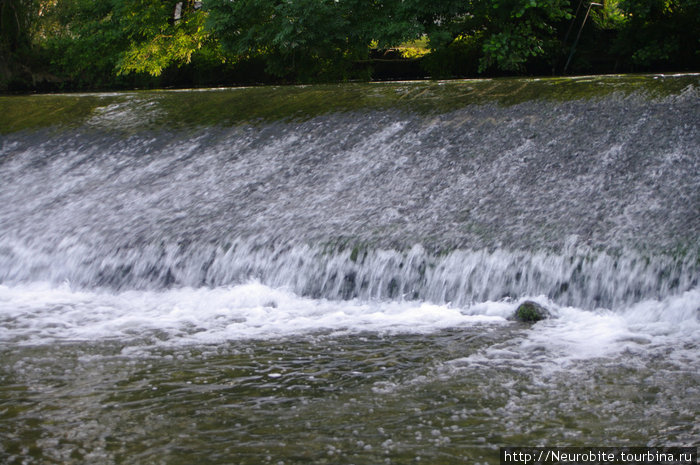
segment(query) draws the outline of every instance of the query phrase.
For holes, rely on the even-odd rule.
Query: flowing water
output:
[[[495,464],[503,446],[698,446],[700,428],[700,75],[499,80],[0,97],[0,462],[10,464]],[[529,325],[509,319],[519,302],[535,300],[552,311],[552,318]]]

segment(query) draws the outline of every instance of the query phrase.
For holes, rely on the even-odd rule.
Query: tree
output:
[[[0,50],[9,53],[17,51],[21,47],[30,45],[31,34],[30,31],[35,12],[36,3],[32,0],[0,0]]]
[[[65,81],[71,82],[73,86],[95,88],[111,86],[115,84],[114,77],[119,56],[129,45],[128,37],[123,28],[118,10],[119,0],[58,0],[41,20],[53,31],[41,45],[47,50],[50,57],[53,72]]]
[[[484,27],[483,54],[479,68],[481,72],[491,68],[507,71],[519,72],[523,71],[528,60],[540,56],[556,54],[560,47],[557,35],[557,24],[571,18],[569,0],[498,0],[494,1],[479,1],[479,17],[485,19]]]
[[[220,77],[235,76],[226,82],[283,80],[288,82],[335,81],[355,77],[368,77],[370,47],[390,48],[418,39],[431,50],[420,62],[432,77],[549,71],[564,54],[565,31],[579,26],[571,16],[577,5],[585,10],[591,0],[291,0],[51,0],[0,0],[0,85],[6,89],[11,80],[34,83],[37,76],[59,77],[72,88],[129,87],[169,82],[187,85],[187,76],[206,76],[201,70],[215,70]],[[581,38],[575,60],[577,71],[600,71],[620,65],[639,70],[674,69],[697,70],[700,66],[700,0],[605,0],[604,8],[596,9]],[[52,63],[50,72],[44,71],[46,61]],[[42,67],[40,74],[31,70]]]
[[[123,27],[127,34],[130,42],[128,49],[121,53],[117,66],[120,74],[145,72],[153,76],[159,76],[164,69],[172,65],[178,66],[190,63],[193,55],[204,48],[212,55],[216,55],[216,46],[209,41],[209,33],[204,29],[206,13],[196,6],[193,0],[182,1],[174,0],[155,2],[147,0],[123,0],[120,5]]]
[[[297,78],[303,81],[346,77],[353,60],[366,56],[371,39],[367,26],[357,21],[358,17],[366,16],[366,11],[374,8],[375,2],[323,0],[206,0],[202,3],[209,14],[208,26],[227,52],[240,59],[260,58],[265,61],[268,72],[279,77]]]
[[[387,9],[390,3],[386,2],[383,13],[389,22],[387,42],[394,38],[418,38],[424,35],[428,37],[432,57],[427,57],[427,62],[433,66],[433,73],[440,74],[440,66],[448,70],[460,58],[478,61],[478,71],[494,70],[522,72],[530,59],[558,52],[557,26],[571,17],[570,0],[436,0],[429,2],[421,0],[404,0],[395,2]],[[376,30],[378,37],[384,37],[382,30]],[[477,70],[476,62],[471,68]]]
[[[196,53],[210,53],[216,56],[216,45],[208,42],[208,33],[204,30],[205,13],[195,7],[195,1],[161,0],[58,0],[42,20],[46,28],[51,30],[41,45],[49,50],[54,72],[70,82],[73,87],[94,87],[133,86],[139,81],[142,85],[154,81],[145,75],[158,76],[167,68],[186,65]],[[173,16],[179,3],[179,13],[177,21]]]
[[[633,66],[644,69],[672,68],[694,70],[700,69],[700,0],[620,0],[619,5],[627,18],[614,45],[615,51]]]

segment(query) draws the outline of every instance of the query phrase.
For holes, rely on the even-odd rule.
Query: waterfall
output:
[[[258,89],[110,94],[3,98],[19,113],[21,98],[35,115],[72,103],[77,110],[60,120],[21,129],[5,128],[0,147],[0,283],[14,285],[41,282],[117,290],[231,286],[254,280],[313,298],[418,300],[459,305],[542,294],[559,304],[587,308],[628,306],[645,299],[660,299],[696,288],[700,258],[700,102],[697,76],[684,76],[667,95],[651,93],[655,80],[647,76],[645,88],[620,91],[621,81],[594,81],[598,96],[552,98],[557,87],[548,84],[543,98],[530,97],[538,83],[522,81],[500,102],[491,82],[492,100],[474,97],[475,81],[362,88],[365,94],[380,92],[396,97],[393,107],[366,101],[353,107],[334,107],[332,87],[277,89],[276,110],[288,114],[249,121],[236,113],[248,100],[259,102]],[[296,116],[312,99],[328,103],[329,110]],[[453,98],[455,94],[472,96],[471,100]],[[336,89],[339,102],[348,97]]]

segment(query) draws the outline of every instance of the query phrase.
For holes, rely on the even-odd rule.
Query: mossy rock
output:
[[[522,302],[515,311],[512,318],[518,321],[530,323],[539,321],[545,319],[550,318],[551,314],[549,310],[535,302],[531,301]]]

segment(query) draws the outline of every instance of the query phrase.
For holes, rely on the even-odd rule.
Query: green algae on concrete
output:
[[[62,128],[90,127],[100,130],[113,130],[131,132],[264,123],[274,121],[300,121],[326,114],[362,111],[397,111],[426,114],[441,114],[471,105],[497,104],[510,105],[539,100],[560,101],[601,98],[612,94],[629,95],[634,93],[650,98],[660,98],[700,89],[700,74],[681,74],[677,75],[630,75],[551,78],[514,78],[436,81],[357,83],[305,86],[279,86],[186,90],[136,91],[108,93],[32,95],[28,96],[0,96],[0,133],[55,127]]]

